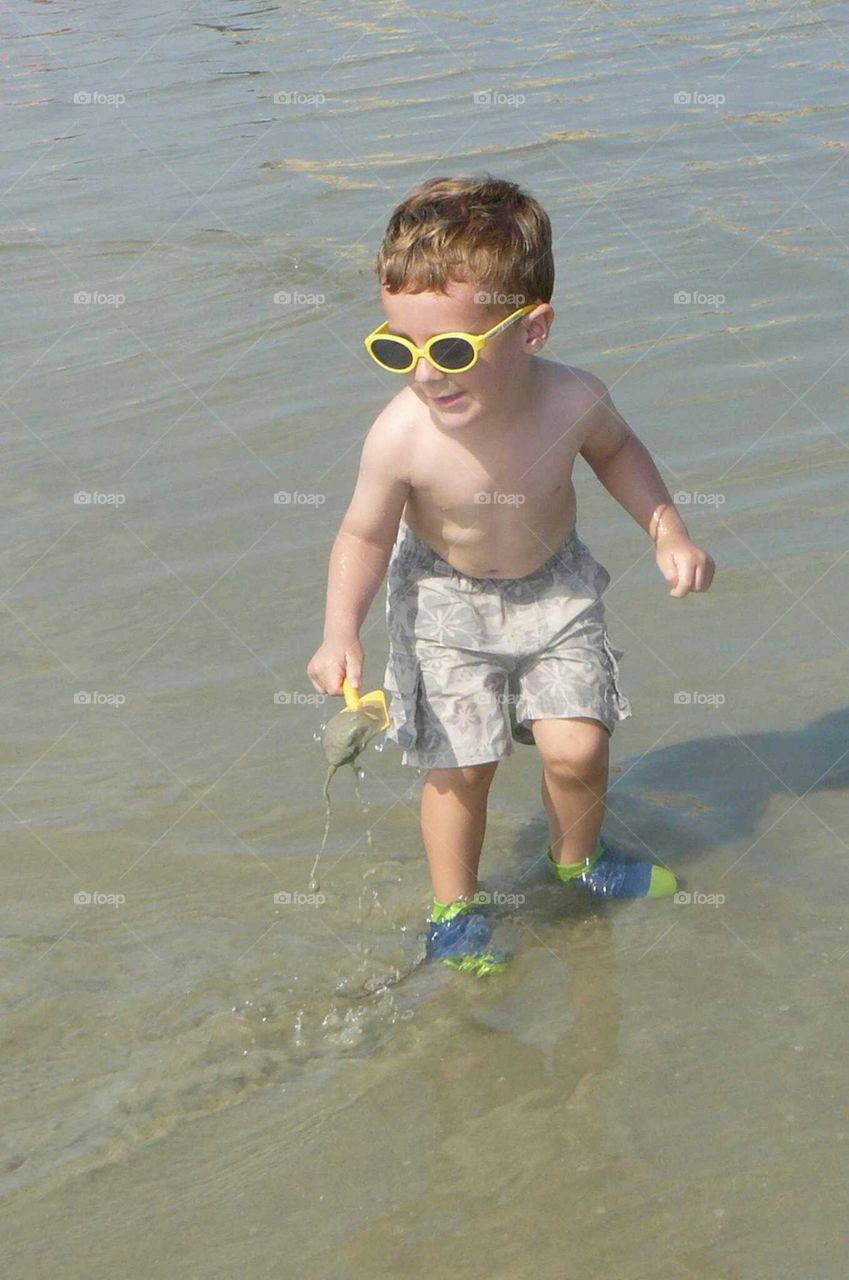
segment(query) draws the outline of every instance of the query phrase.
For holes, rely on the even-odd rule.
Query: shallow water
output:
[[[478,1275],[687,1280],[843,1277],[842,1212],[829,1190],[847,1177],[843,1015],[846,963],[847,610],[846,505],[846,21],[838,6],[535,3],[319,3],[245,8],[15,5],[3,18],[7,139],[0,227],[5,261],[3,585],[6,731],[0,744],[4,827],[4,1276],[147,1277]],[[527,184],[554,220],[558,272],[548,356],[597,371],[687,507],[689,530],[718,561],[710,593],[671,600],[645,537],[582,465],[577,474],[580,534],[611,573],[607,612],[634,716],[615,731],[607,831],[627,848],[664,858],[692,900],[585,908],[544,878],[538,755],[519,746],[493,784],[483,886],[525,900],[500,910],[517,960],[493,985],[419,967],[429,884],[416,820],[420,779],[393,747],[361,756],[364,813],[343,770],[317,894],[307,887],[323,823],[321,725],[342,703],[316,698],[304,668],[321,635],[328,549],[352,490],[362,435],[397,384],[369,362],[360,341],[381,316],[370,264],[392,206],[423,177],[486,170]],[[367,688],[380,682],[386,652],[381,591],[363,630]],[[724,95],[725,102],[674,103],[675,93]]]

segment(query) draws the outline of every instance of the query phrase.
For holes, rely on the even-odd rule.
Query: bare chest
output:
[[[576,506],[572,474],[578,447],[575,434],[550,421],[529,436],[504,442],[491,451],[470,452],[451,439],[417,461],[404,519],[423,540],[459,571],[473,576],[518,577],[532,572],[560,546],[576,521]]]

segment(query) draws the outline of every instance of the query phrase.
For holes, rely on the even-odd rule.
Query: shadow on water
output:
[[[772,838],[768,810],[773,801],[785,796],[792,808],[811,793],[849,788],[849,708],[836,709],[795,730],[734,733],[698,738],[650,751],[610,774],[604,830],[625,852],[662,861],[684,879],[696,859],[709,859],[730,845],[732,854],[717,871],[718,876],[732,869],[741,856],[737,846],[747,843],[752,856],[774,853],[780,830]],[[524,823],[514,847],[516,875],[527,884],[544,874],[543,856],[549,833],[544,815]],[[795,859],[770,856],[770,873],[780,879],[807,878],[810,872]],[[829,838],[826,826],[814,821],[810,839],[818,845]]]
[[[810,878],[810,867],[799,858],[774,856],[781,833],[767,813],[774,799],[787,796],[788,809],[815,791],[846,789],[849,778],[849,707],[832,711],[796,730],[701,737],[645,753],[611,774],[604,830],[619,847],[637,857],[652,857],[675,870],[682,888],[708,867],[716,884],[746,856],[768,855],[771,880],[792,884]],[[509,866],[486,880],[505,895],[520,894],[521,906],[494,907],[501,939],[518,952],[535,943],[572,966],[590,948],[597,976],[613,957],[612,920],[629,903],[596,902],[584,894],[565,894],[551,881],[543,857],[549,834],[544,814],[523,822],[514,842]],[[383,995],[390,986],[407,987],[418,970],[415,988],[424,980],[422,938],[397,969],[337,987],[337,994],[358,1000]],[[829,839],[826,827],[814,822],[811,841]],[[422,993],[431,994],[443,984],[425,981]],[[408,991],[404,1002],[416,1002],[416,991]],[[506,987],[502,980],[498,990],[506,999]],[[721,866],[713,862],[725,850]]]

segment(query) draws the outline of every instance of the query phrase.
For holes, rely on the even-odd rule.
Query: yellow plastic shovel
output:
[[[389,727],[390,721],[384,690],[380,689],[365,694],[361,696],[353,685],[349,683],[347,677],[343,677],[342,688],[347,711],[363,710],[376,720],[377,716],[367,708],[379,708],[381,715],[381,730]]]

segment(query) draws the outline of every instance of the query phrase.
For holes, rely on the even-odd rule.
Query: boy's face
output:
[[[502,410],[506,404],[514,403],[517,390],[524,387],[530,358],[544,343],[553,314],[551,306],[541,303],[537,309],[520,318],[485,344],[474,366],[465,372],[443,373],[422,357],[413,369],[404,375],[406,381],[441,425],[449,428],[462,426],[476,418]],[[447,293],[424,292],[392,294],[381,288],[381,296],[390,334],[404,336],[420,347],[435,334],[454,331],[483,334],[518,308],[512,306],[492,307],[473,301],[479,287],[467,282],[449,282]]]

